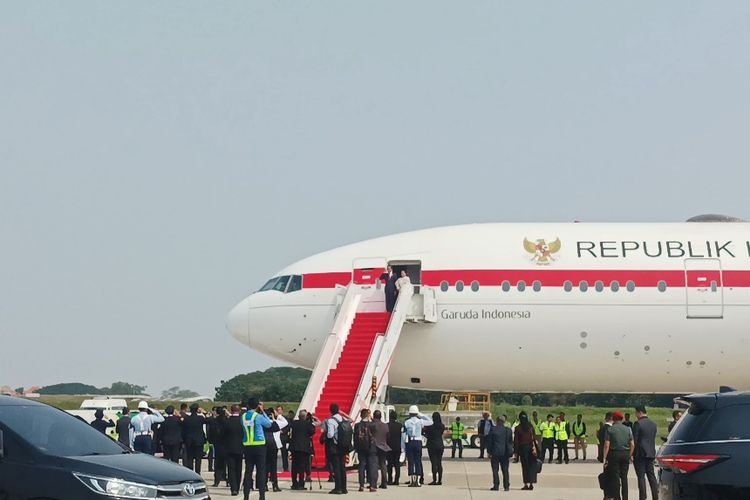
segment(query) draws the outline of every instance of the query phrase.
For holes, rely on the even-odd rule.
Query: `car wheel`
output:
[[[480,446],[479,436],[477,435],[472,435],[470,441],[470,446],[473,448],[479,448]]]

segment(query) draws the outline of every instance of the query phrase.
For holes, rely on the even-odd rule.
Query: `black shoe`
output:
[[[230,496],[235,496],[239,495],[239,491],[231,491],[230,494]]]
[[[380,487],[378,488],[383,489],[387,489],[387,485],[386,484],[382,484],[378,486]]]
[[[504,491],[508,491],[511,489],[509,487],[505,487],[504,490]]]
[[[535,489],[534,488],[533,484],[531,484],[528,489],[531,490]]]
[[[280,492],[282,491],[279,487],[278,485],[274,485],[272,491],[275,492]]]
[[[495,486],[494,486],[489,489],[492,491],[499,491],[499,487]]]
[[[212,486],[214,487],[218,487],[219,485],[219,481],[215,481]]]
[[[337,489],[335,489],[328,492],[330,494],[335,494],[337,495],[342,494],[342,491]]]

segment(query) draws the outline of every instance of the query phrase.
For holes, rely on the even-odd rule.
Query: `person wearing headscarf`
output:
[[[443,466],[442,461],[445,445],[444,446],[443,435],[445,431],[445,426],[442,422],[441,416],[439,412],[433,412],[432,417],[433,425],[425,427],[423,432],[427,440],[426,444],[431,465],[432,476],[433,480],[427,485],[442,485]]]
[[[525,411],[522,411],[518,416],[519,424],[515,430],[513,441],[514,445],[514,456],[518,458],[522,467],[522,474],[524,485],[522,490],[533,490],[536,482],[537,470],[537,459],[538,453],[534,430]]]

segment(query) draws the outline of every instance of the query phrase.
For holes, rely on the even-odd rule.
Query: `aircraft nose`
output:
[[[226,325],[227,330],[240,342],[245,345],[250,345],[249,317],[250,305],[250,297],[247,297],[231,309],[227,316]]]

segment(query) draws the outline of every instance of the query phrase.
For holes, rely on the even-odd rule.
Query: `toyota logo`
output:
[[[186,483],[183,487],[181,492],[182,496],[190,497],[194,495],[195,493],[195,487],[190,483]]]

